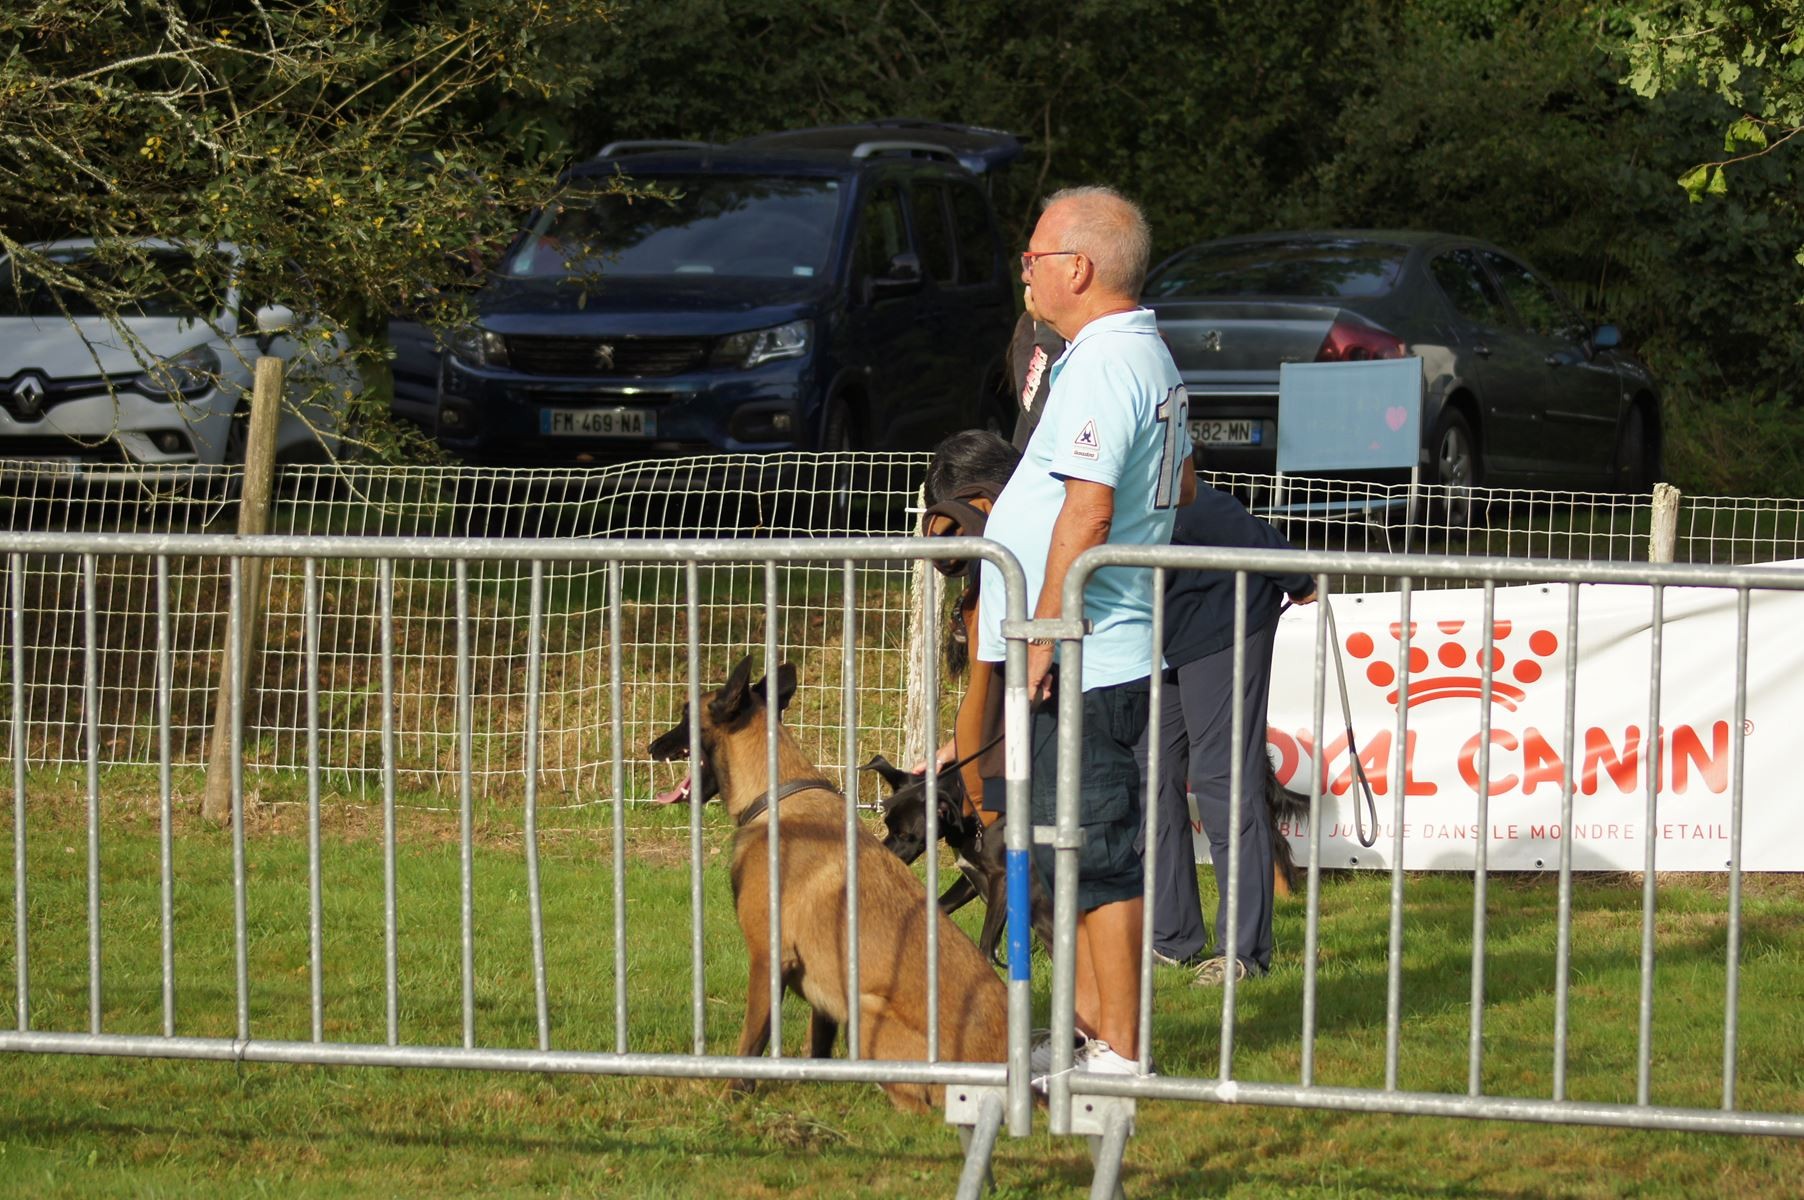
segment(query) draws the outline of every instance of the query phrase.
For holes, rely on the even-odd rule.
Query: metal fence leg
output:
[[[1092,1200],[1125,1200],[1121,1182],[1121,1171],[1127,1140],[1133,1125],[1131,1111],[1117,1108],[1107,1114],[1103,1123],[1103,1131],[1100,1135],[1092,1134],[1087,1137],[1095,1167],[1090,1195]]]
[[[1071,1134],[1085,1137],[1095,1164],[1091,1193],[1092,1200],[1122,1200],[1121,1171],[1127,1140],[1135,1130],[1136,1102],[1133,1098],[1093,1095],[1073,1096],[1071,1110]]]
[[[1004,1114],[1004,1089],[984,1087],[947,1087],[946,1092],[946,1118],[948,1123],[957,1126],[965,1158],[956,1195],[959,1200],[977,1200],[994,1186],[991,1161]]]

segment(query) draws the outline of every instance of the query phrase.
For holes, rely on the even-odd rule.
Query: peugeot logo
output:
[[[1201,348],[1206,351],[1219,352],[1222,348],[1222,339],[1220,330],[1210,330],[1203,335],[1201,342]]]
[[[46,391],[43,381],[35,374],[26,374],[15,380],[10,393],[19,414],[22,418],[31,419],[36,418],[41,412]]]
[[[615,346],[608,343],[598,343],[595,352],[595,365],[602,369],[612,369],[615,364]]]

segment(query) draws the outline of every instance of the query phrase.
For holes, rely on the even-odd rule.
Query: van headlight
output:
[[[211,346],[202,344],[180,354],[160,361],[134,379],[131,385],[133,389],[152,399],[173,402],[179,398],[193,398],[217,385],[221,362]]]
[[[448,339],[448,348],[456,359],[468,365],[484,367],[505,366],[509,363],[505,339],[498,333],[473,326],[466,326],[453,332]]]
[[[800,320],[769,328],[733,334],[721,339],[713,355],[713,362],[722,365],[735,365],[748,368],[772,361],[800,357],[808,352],[812,336],[812,321]]]

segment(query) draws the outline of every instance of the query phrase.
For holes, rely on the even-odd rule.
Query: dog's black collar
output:
[[[827,790],[837,795],[841,794],[838,788],[828,780],[818,777],[792,780],[780,785],[775,798],[777,802],[799,792],[813,790]],[[770,797],[767,793],[762,795],[737,818],[736,824],[742,827],[764,814],[770,805]]]

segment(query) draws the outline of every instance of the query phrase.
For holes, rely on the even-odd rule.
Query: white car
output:
[[[361,386],[343,333],[300,326],[288,307],[269,303],[248,311],[239,286],[239,251],[231,244],[194,248],[156,240],[131,244],[128,264],[97,252],[94,239],[70,239],[33,247],[36,252],[137,297],[114,317],[101,316],[87,296],[57,287],[0,255],[0,472],[22,459],[52,462],[57,473],[167,475],[242,462],[255,360],[266,353],[288,364],[283,409],[277,437],[277,461],[319,460],[338,450],[339,412]],[[196,255],[221,255],[226,271],[199,272]],[[223,296],[206,280],[225,280]]]

